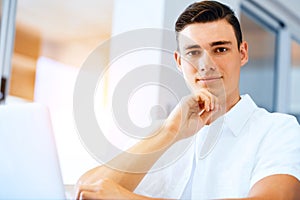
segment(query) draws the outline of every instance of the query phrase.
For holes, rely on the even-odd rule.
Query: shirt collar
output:
[[[229,110],[225,115],[225,123],[227,126],[232,132],[234,136],[238,136],[244,126],[249,119],[252,113],[254,112],[257,107],[257,106],[248,94],[244,95],[242,95],[240,101]]]

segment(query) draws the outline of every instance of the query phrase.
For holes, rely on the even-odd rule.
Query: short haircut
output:
[[[198,23],[203,23],[216,21],[224,19],[233,27],[237,41],[238,48],[239,48],[241,43],[242,43],[242,34],[240,24],[233,10],[227,6],[219,2],[215,1],[203,1],[201,2],[196,2],[188,6],[178,18],[176,22],[175,27],[177,43],[178,43],[178,33],[182,31],[187,25]]]

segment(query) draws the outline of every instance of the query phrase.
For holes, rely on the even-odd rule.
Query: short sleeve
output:
[[[251,183],[250,187],[260,180],[268,176],[278,174],[287,174],[293,176],[299,180],[300,180],[300,127],[295,117],[289,115],[277,114],[273,114],[274,119],[270,128],[260,144],[257,154],[256,161],[252,174]]]

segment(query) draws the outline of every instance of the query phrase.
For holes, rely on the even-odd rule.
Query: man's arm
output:
[[[300,181],[293,176],[285,174],[278,174],[274,175],[268,176],[255,183],[254,185],[251,189],[249,193],[249,198],[263,199],[286,200],[296,200],[300,199]]]
[[[134,147],[130,148],[127,152],[117,156],[107,164],[97,167],[89,171],[82,176],[80,178],[77,184],[77,195],[88,185],[93,185],[98,184],[104,179],[109,179],[119,184],[128,190],[133,191],[153,165],[166,150],[175,142],[174,135],[167,130],[167,128],[159,130],[157,134],[150,138],[137,143]],[[118,166],[118,169],[113,169],[108,166]],[[130,173],[135,171],[138,172],[145,172],[143,173]]]
[[[300,181],[294,177],[290,175],[282,174],[277,174],[266,177],[254,184],[249,193],[247,198],[237,199],[222,199],[225,200],[299,200],[300,198]]]
[[[81,186],[81,192],[78,197],[78,199],[83,200],[99,199],[106,200],[122,200],[120,199],[127,200],[163,200],[160,198],[153,198],[137,194],[134,193],[128,190],[116,183],[111,180],[107,179],[101,179],[97,184],[93,185],[85,185]]]
[[[269,176],[257,182],[251,189],[249,193],[248,197],[245,198],[233,199],[232,200],[292,200],[300,200],[300,182],[295,177],[288,175],[279,174]],[[119,185],[108,179],[104,179],[96,185],[91,185],[84,187],[81,194],[80,199],[117,199],[125,199],[154,200],[158,200],[157,198],[153,198],[139,195],[127,190]],[[230,200],[232,199],[222,199],[225,200]]]

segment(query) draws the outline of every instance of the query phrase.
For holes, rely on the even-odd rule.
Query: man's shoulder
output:
[[[299,126],[299,124],[295,116],[289,114],[277,112],[271,112],[262,107],[256,105],[255,103],[250,96],[250,95],[247,94],[242,96],[246,99],[247,99],[247,104],[252,110],[252,114],[249,121],[252,122],[256,123],[260,122],[264,124],[262,125],[270,125],[274,127],[282,125],[287,123],[295,126]]]
[[[283,137],[294,138],[300,140],[300,127],[298,122],[295,116],[283,113],[275,112],[271,112],[261,107],[257,106],[250,96],[251,95],[243,95],[242,98],[244,106],[240,106],[240,111],[242,108],[242,113],[247,111],[247,119],[246,126],[251,134],[251,138],[256,138],[260,141],[266,139],[270,141]]]
[[[260,120],[264,122],[265,123],[269,123],[275,126],[281,124],[287,124],[285,123],[294,124],[295,126],[299,126],[299,125],[295,116],[289,114],[277,112],[270,112],[263,108],[258,107],[255,111],[253,115],[253,116],[256,120]]]
[[[292,115],[276,112],[270,112],[262,108],[257,108],[252,116],[251,123],[251,133],[256,132],[261,140],[274,142],[275,141],[280,143],[286,141],[299,143],[296,141],[300,141],[300,126],[296,118]]]
[[[300,174],[299,167],[300,161],[299,157],[300,149],[300,128],[299,124],[294,116],[287,114],[275,112],[276,113],[272,113],[265,110],[258,109],[257,114],[259,122],[257,123],[253,123],[252,129],[252,133],[256,132],[254,138],[258,139],[256,155],[256,159],[259,161],[255,165],[255,169],[251,182],[251,186],[263,178],[275,174],[287,174],[295,177],[300,180]]]

